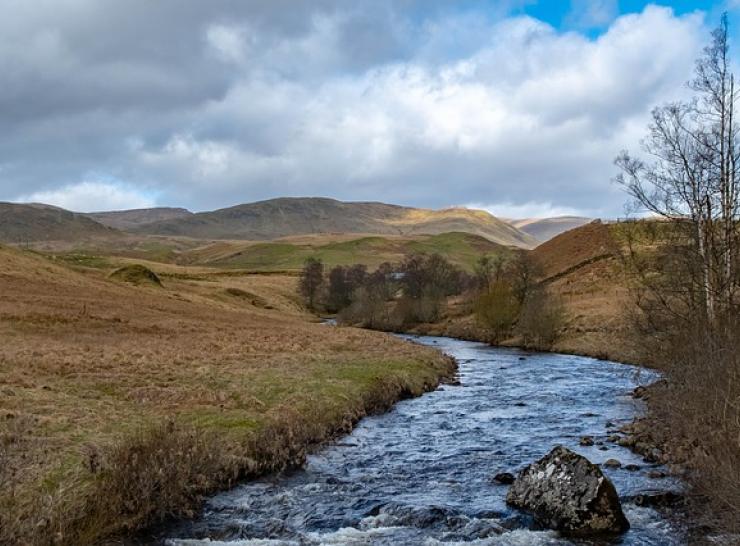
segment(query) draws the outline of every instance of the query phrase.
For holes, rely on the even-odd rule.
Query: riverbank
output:
[[[100,271],[74,271],[33,254],[0,247],[0,337],[0,482],[0,544],[85,545],[171,517],[194,515],[203,496],[245,479],[302,463],[309,450],[350,430],[362,416],[386,410],[397,400],[422,394],[454,374],[456,363],[434,351],[383,334],[311,323],[290,296],[295,286],[282,287],[263,277],[190,274],[184,271],[137,285],[108,278]]]
[[[654,476],[655,467],[642,463],[642,458],[608,439],[615,424],[629,421],[640,409],[628,394],[639,382],[636,371],[622,364],[565,355],[525,352],[447,338],[414,338],[414,341],[449,353],[460,361],[459,385],[448,385],[422,397],[398,404],[391,413],[363,420],[353,433],[308,459],[305,469],[247,483],[208,500],[207,509],[196,520],[178,522],[141,541],[146,545],[206,546],[210,541],[321,544],[532,544],[573,545],[569,539],[532,526],[526,517],[506,504],[508,487],[492,480],[497,473],[518,471],[558,445],[568,446],[601,466],[624,499],[624,510],[633,527],[619,541],[626,546],[652,544],[685,545],[681,531],[667,516],[632,500],[647,491],[669,486],[671,479]],[[593,445],[581,445],[582,437],[593,437]],[[613,459],[621,461],[621,465],[606,464]]]

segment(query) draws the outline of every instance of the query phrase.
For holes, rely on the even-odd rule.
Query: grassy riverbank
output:
[[[91,544],[104,537],[131,531],[169,515],[187,515],[197,508],[201,495],[231,485],[240,479],[299,463],[311,447],[347,430],[363,415],[386,409],[399,398],[422,394],[454,371],[454,363],[435,352],[378,333],[310,324],[292,295],[294,279],[168,270],[159,271],[163,286],[150,282],[137,285],[108,278],[105,270],[76,271],[29,253],[0,247],[0,393],[0,544]]]

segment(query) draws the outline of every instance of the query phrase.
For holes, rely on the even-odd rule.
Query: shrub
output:
[[[152,285],[160,287],[162,286],[161,280],[159,278],[155,273],[145,266],[138,264],[132,264],[120,268],[111,273],[110,278],[121,281],[139,285]]]
[[[341,324],[350,324],[378,330],[396,330],[401,324],[396,324],[395,319],[385,301],[372,286],[367,286],[358,288],[353,295],[352,302],[350,306],[339,312],[338,319]]]
[[[412,298],[404,295],[398,302],[394,311],[398,323],[402,325],[409,325],[435,322],[440,318],[441,312],[444,306],[445,298],[437,292],[433,290],[427,290],[419,298]]]
[[[520,307],[513,290],[510,284],[504,281],[499,281],[493,283],[488,291],[480,295],[475,302],[475,315],[480,325],[488,330],[493,342],[500,342],[510,335],[519,315]]]
[[[521,310],[516,327],[516,331],[522,338],[523,345],[533,348],[542,349],[551,349],[557,339],[565,321],[564,307],[560,301],[554,298],[543,288],[537,288],[528,295]]]

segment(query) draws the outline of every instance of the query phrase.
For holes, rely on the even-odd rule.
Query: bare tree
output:
[[[734,112],[737,97],[729,56],[727,19],[725,15],[696,66],[695,76],[688,86],[695,94],[693,101],[672,103],[656,109],[643,147],[651,159],[641,160],[623,152],[616,161],[622,172],[618,179],[641,207],[663,219],[622,226],[630,250],[626,264],[635,275],[639,309],[636,315],[644,357],[663,368],[667,381],[650,395],[651,434],[660,434],[675,453],[684,452],[692,472],[687,475],[703,505],[695,513],[709,524],[731,533],[740,532],[740,313],[738,297],[740,286],[738,254],[740,232],[739,225],[738,128]]]
[[[675,228],[670,232],[682,238],[689,251],[686,255],[694,262],[686,269],[692,279],[691,294],[697,296],[692,303],[692,312],[698,308],[711,324],[734,308],[738,284],[736,271],[738,240],[737,219],[740,202],[739,179],[736,167],[739,151],[737,139],[738,129],[733,110],[737,99],[733,75],[729,69],[728,24],[725,14],[719,27],[713,32],[712,41],[696,64],[695,77],[688,85],[697,94],[692,101],[671,103],[654,110],[648,135],[643,144],[651,160],[643,161],[624,152],[615,161],[622,171],[617,179],[644,209],[670,222]]]
[[[324,267],[322,261],[314,258],[308,258],[305,262],[301,273],[299,285],[300,292],[306,299],[309,309],[315,310],[319,293],[324,282]]]
[[[509,255],[503,252],[499,252],[494,254],[480,256],[474,266],[475,280],[479,290],[484,292],[489,290],[494,283],[502,281],[505,275],[507,267],[509,263]]]
[[[507,271],[512,286],[513,292],[520,306],[524,305],[525,302],[531,293],[537,288],[539,281],[543,275],[540,265],[536,261],[530,254],[524,251],[518,251],[514,258],[509,263]]]

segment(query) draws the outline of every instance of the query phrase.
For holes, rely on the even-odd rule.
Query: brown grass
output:
[[[382,409],[401,396],[421,393],[451,371],[452,364],[435,352],[381,334],[309,323],[287,291],[294,288],[295,279],[244,276],[206,277],[189,280],[166,278],[165,289],[125,285],[104,279],[105,272],[78,273],[27,253],[0,248],[0,466],[0,543],[37,544],[89,544],[108,534],[128,531],[170,515],[189,515],[203,494],[245,477],[300,462],[309,447],[347,429],[365,413]],[[253,299],[233,296],[240,291],[260,298],[276,309],[263,309]]]
[[[641,362],[643,356],[637,346],[630,339],[632,335],[628,313],[632,303],[620,258],[621,242],[615,235],[615,226],[597,223],[591,223],[562,234],[534,249],[531,254],[544,271],[544,284],[554,299],[563,305],[563,325],[557,340],[550,350],[558,352],[584,355],[624,362]],[[474,306],[463,297],[449,298],[446,312],[437,323],[417,326],[413,331],[435,335],[448,335],[464,339],[494,341],[489,332],[478,323],[473,315]],[[524,340],[518,336],[498,342],[504,345],[522,345]]]

